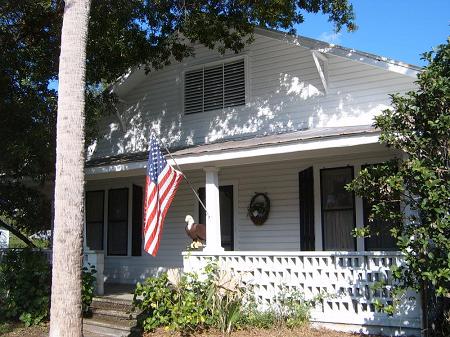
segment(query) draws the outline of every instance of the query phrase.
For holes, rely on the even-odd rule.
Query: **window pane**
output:
[[[352,235],[351,232],[355,225],[354,200],[353,193],[346,190],[344,186],[353,179],[353,167],[344,167],[346,168],[326,169],[321,170],[321,189],[322,211],[323,246],[324,250],[355,250],[355,239]]]
[[[90,191],[86,193],[86,244],[89,249],[94,250],[103,250],[103,239],[104,217],[104,191]]]
[[[324,210],[329,210],[347,208],[353,208],[353,194],[345,189],[345,185],[351,182],[353,178],[352,168],[346,167],[347,168],[330,169],[322,170],[322,204]]]
[[[87,222],[86,225],[86,244],[89,249],[94,250],[103,250],[103,222],[97,222],[91,223],[93,222]]]
[[[324,250],[355,250],[355,238],[351,234],[351,232],[354,227],[354,217],[353,210],[348,210],[344,211],[336,211],[324,212],[323,219],[324,227],[323,225]]]
[[[108,195],[108,255],[127,255],[128,229],[128,188],[116,189],[109,190]]]
[[[108,212],[108,217],[109,221],[126,221],[128,214],[128,189],[114,189],[109,191],[108,198],[109,207]]]
[[[108,255],[127,255],[127,248],[128,226],[128,222],[108,222]]]
[[[86,193],[86,222],[103,222],[104,214],[103,204],[104,202],[104,191],[90,191]]]
[[[392,224],[375,218],[373,221],[369,221],[369,215],[371,210],[371,206],[367,200],[368,199],[363,199],[364,221],[364,226],[368,226],[370,229],[371,237],[365,238],[365,250],[398,250],[395,240],[392,236],[390,230],[393,227]]]

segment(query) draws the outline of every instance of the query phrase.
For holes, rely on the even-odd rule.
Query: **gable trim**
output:
[[[416,78],[423,68],[396,60],[381,56],[345,47],[328,43],[311,38],[290,34],[272,29],[262,28],[255,28],[254,32],[259,35],[285,42],[289,44],[309,49],[314,51],[339,57],[376,67],[401,74],[411,77]]]

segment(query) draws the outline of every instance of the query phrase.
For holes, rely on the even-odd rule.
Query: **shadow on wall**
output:
[[[379,100],[386,103],[372,103],[373,99],[365,93],[366,98],[350,93],[354,89],[343,90],[333,87],[333,83],[329,84],[328,92],[325,96],[323,86],[319,78],[311,57],[311,66],[296,73],[276,73],[272,75],[265,75],[264,79],[254,80],[248,103],[244,106],[185,115],[182,111],[181,96],[182,85],[180,79],[181,71],[170,73],[177,74],[167,85],[167,94],[161,95],[161,91],[153,93],[139,89],[143,94],[137,93],[133,102],[119,107],[123,112],[105,119],[99,130],[104,130],[88,150],[88,158],[95,158],[133,152],[146,151],[150,134],[155,132],[168,147],[180,147],[209,143],[226,139],[286,132],[318,127],[357,125],[367,125],[372,123],[373,115],[388,107],[388,96]]]

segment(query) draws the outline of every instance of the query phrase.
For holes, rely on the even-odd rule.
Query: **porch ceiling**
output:
[[[385,148],[378,143],[379,131],[370,126],[365,125],[361,126],[316,128],[287,133],[233,140],[229,140],[172,151],[172,156],[178,165],[185,170],[196,169],[214,165],[219,167],[305,158],[311,158],[329,155],[334,155],[372,151],[381,151]],[[91,160],[86,163],[86,173],[87,179],[95,179],[106,176],[124,176],[144,174],[148,153],[140,152],[98,159]],[[170,164],[174,165],[174,160],[167,156],[166,158]]]

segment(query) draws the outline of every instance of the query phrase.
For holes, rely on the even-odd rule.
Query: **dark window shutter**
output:
[[[103,241],[104,225],[104,191],[87,191],[86,194],[86,237],[87,245],[90,249],[95,250],[103,250],[104,245]]]
[[[142,256],[142,235],[143,229],[142,225],[143,219],[143,189],[141,186],[133,185],[132,206],[132,256]]]
[[[300,223],[300,249],[303,251],[314,251],[315,249],[314,217],[314,191],[313,168],[311,167],[300,172],[299,173],[299,189]]]

